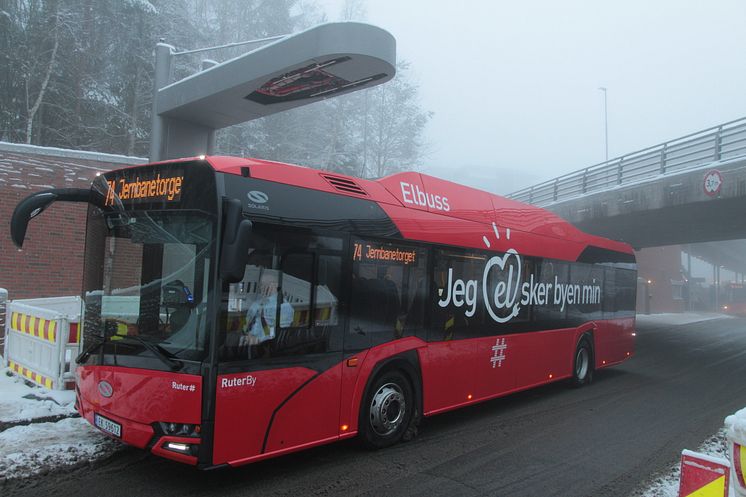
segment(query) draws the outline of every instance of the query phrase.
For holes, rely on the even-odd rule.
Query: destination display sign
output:
[[[122,201],[163,202],[176,202],[180,200],[185,177],[179,172],[171,172],[153,171],[149,174],[145,171],[131,177],[107,178],[108,189],[106,195],[105,206],[114,206],[117,198]]]
[[[395,247],[387,244],[379,244],[364,242],[354,242],[353,260],[361,262],[373,262],[398,263],[406,265],[417,263],[417,252],[415,249]]]

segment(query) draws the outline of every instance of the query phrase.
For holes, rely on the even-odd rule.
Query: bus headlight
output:
[[[160,431],[166,435],[172,436],[193,437],[199,437],[200,431],[200,426],[195,424],[167,422],[159,422]]]
[[[183,443],[177,442],[168,442],[164,444],[164,448],[171,451],[188,455],[193,455],[192,444]]]

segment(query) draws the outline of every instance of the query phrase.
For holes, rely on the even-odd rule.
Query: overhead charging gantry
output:
[[[153,110],[150,156],[151,162],[213,153],[216,130],[316,102],[328,98],[381,84],[393,78],[396,70],[396,43],[393,36],[381,28],[358,22],[338,22],[318,25],[299,33],[216,47],[178,52],[169,44],[159,43],[156,47]],[[171,82],[171,64],[174,57],[249,43],[266,43],[258,48],[175,82]]]

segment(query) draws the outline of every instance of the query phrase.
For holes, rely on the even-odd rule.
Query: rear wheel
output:
[[[412,422],[415,409],[415,404],[412,386],[406,376],[398,370],[392,370],[383,373],[375,379],[362,406],[360,423],[361,433],[361,439],[366,446],[376,449],[386,447],[394,444],[401,440]]]
[[[578,387],[588,384],[593,380],[592,348],[588,339],[585,337],[580,340],[576,349],[573,368],[573,375],[572,382],[573,386]]]

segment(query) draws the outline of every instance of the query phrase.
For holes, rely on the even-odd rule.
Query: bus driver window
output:
[[[249,307],[246,317],[246,323],[239,346],[254,345],[265,341],[274,339],[276,335],[277,303],[278,297],[278,283],[279,275],[276,270],[264,270],[258,284],[258,297]],[[292,324],[294,316],[293,306],[283,300],[280,306],[280,328],[287,328]]]

